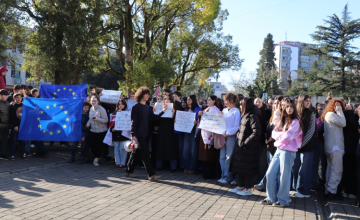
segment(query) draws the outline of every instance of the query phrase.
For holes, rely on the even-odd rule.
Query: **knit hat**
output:
[[[5,66],[1,66],[0,69],[0,73],[3,72],[7,72],[8,70]]]
[[[2,89],[1,91],[0,89],[0,95],[9,95],[9,92],[6,90]]]

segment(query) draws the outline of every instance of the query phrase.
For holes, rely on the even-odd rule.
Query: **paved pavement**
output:
[[[276,208],[259,204],[266,194],[255,191],[253,196],[239,196],[230,192],[232,186],[218,184],[216,180],[203,180],[200,175],[185,175],[180,172],[172,173],[165,171],[159,172],[164,178],[158,182],[149,182],[145,171],[139,169],[134,171],[138,178],[126,178],[124,169],[115,168],[113,164],[102,162],[98,168],[89,164],[67,163],[69,152],[63,151],[52,151],[48,158],[29,158],[24,161],[20,159],[13,161],[0,160],[0,219],[130,219],[281,219],[320,219],[326,215],[341,219],[358,219],[360,215],[360,209],[349,204],[354,200],[344,200],[341,204],[334,202],[325,206],[326,201],[316,199],[321,197],[314,194],[308,199],[293,198],[289,208]]]

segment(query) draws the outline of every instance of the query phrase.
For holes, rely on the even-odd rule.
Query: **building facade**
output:
[[[225,85],[222,85],[221,82],[210,82],[208,83],[214,87],[212,87],[213,91],[213,94],[217,96],[218,98],[222,98],[223,94],[226,94],[228,91]]]
[[[285,41],[274,44],[274,49],[276,61],[275,62],[276,68],[279,73],[279,79],[278,79],[280,86],[281,90],[285,91],[288,90],[287,85],[289,77],[293,80],[297,78],[297,72],[299,69],[303,69],[306,71],[310,71],[314,61],[319,59],[315,56],[310,56],[306,55],[306,48],[310,46],[311,44],[295,41]]]

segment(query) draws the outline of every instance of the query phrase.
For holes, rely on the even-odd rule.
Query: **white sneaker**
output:
[[[309,195],[304,195],[300,193],[297,192],[292,195],[298,198],[308,198],[311,196]]]
[[[96,158],[95,158],[93,162],[93,165],[97,167],[99,166],[98,161],[100,159]]]
[[[290,191],[289,194],[293,196],[294,196],[295,193],[297,193],[297,191]]]
[[[235,188],[230,190],[230,192],[235,193],[236,194],[242,190],[243,190],[244,187],[237,187]]]
[[[236,184],[237,186],[237,183],[234,179],[230,184],[235,186]]]
[[[348,197],[346,198],[353,199],[357,199],[357,196],[356,196],[352,194],[348,194]]]
[[[219,179],[218,182],[224,184],[228,183],[229,182],[224,179]]]
[[[237,194],[243,196],[247,196],[252,195],[252,191],[251,188],[245,189],[247,188],[243,188],[241,191],[237,192]]]

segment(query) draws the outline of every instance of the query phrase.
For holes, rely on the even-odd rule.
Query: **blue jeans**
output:
[[[305,152],[301,153],[297,152],[292,171],[293,173],[293,189],[294,189],[298,192],[304,195],[310,195],[311,187],[312,176],[313,162],[313,156],[314,152]]]
[[[25,143],[25,150],[26,152],[30,152],[31,148],[31,141],[24,141]]]
[[[232,177],[231,171],[229,174],[229,169],[232,156],[234,148],[236,144],[236,135],[231,135],[233,136],[228,136],[224,139],[226,139],[226,143],[224,147],[220,150],[220,164],[222,173],[221,175],[221,179],[223,179],[229,182],[233,180],[233,175]]]
[[[180,168],[184,168],[184,159],[183,155],[184,143],[184,137],[181,137],[179,134],[178,136],[178,140],[179,154],[179,158]]]
[[[71,148],[71,157],[75,158],[76,156],[76,152],[79,141],[75,141],[74,143],[73,141],[73,144]],[[86,146],[86,140],[82,142],[81,143],[81,151],[80,158],[83,159],[85,158]]]
[[[266,188],[267,179],[266,178],[266,173],[263,178],[258,185],[264,189]],[[268,164],[269,166],[273,157],[269,151],[267,151]]]
[[[117,165],[121,165],[120,164],[125,166],[126,165],[126,161],[127,155],[128,152],[124,150],[125,145],[129,143],[129,141],[113,141],[114,148],[114,152],[115,160]]]
[[[25,153],[25,142],[20,140],[18,140],[18,132],[17,132],[13,129],[12,128],[10,135],[10,156],[15,156],[16,152],[16,146],[18,142],[19,154],[19,156],[23,156]]]
[[[185,133],[184,140],[183,154],[184,160],[184,169],[187,170],[195,170],[198,157],[198,146],[196,146],[195,137],[195,129],[192,129],[194,130],[190,133]]]
[[[170,163],[171,169],[176,169],[177,167],[177,160],[171,160]],[[163,161],[159,160],[156,160],[156,167],[159,168],[163,168]]]
[[[326,165],[326,159],[324,151],[324,143],[317,143],[317,145],[314,151],[314,155],[312,171],[312,187],[317,188],[319,185],[319,177],[324,181],[325,181]],[[321,176],[319,173],[319,160],[321,163]]]
[[[289,196],[291,181],[291,169],[297,152],[286,151],[286,150],[277,149],[267,171],[266,175],[267,181],[266,186],[267,200],[271,202],[279,202],[287,206],[289,205],[290,199],[290,194]]]

